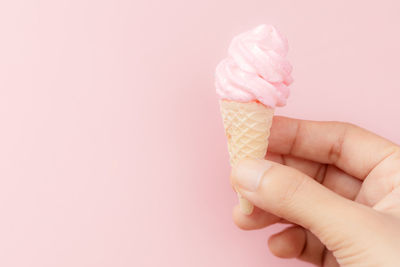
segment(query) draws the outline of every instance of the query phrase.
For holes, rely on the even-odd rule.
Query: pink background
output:
[[[399,143],[398,105],[400,78],[398,63],[400,59],[399,15],[400,5],[397,0],[365,1],[297,1],[159,0],[134,1],[112,0],[46,0],[7,0],[0,3],[0,267],[101,266],[309,266],[301,262],[280,260],[271,255],[267,248],[268,235],[277,231],[279,227],[253,232],[242,232],[231,221],[231,210],[237,200],[228,182],[229,165],[224,135],[213,84],[213,73],[216,63],[225,56],[228,44],[233,35],[262,23],[275,24],[289,39],[295,80],[288,106],[276,112],[284,115],[317,120],[342,120],[360,124]]]

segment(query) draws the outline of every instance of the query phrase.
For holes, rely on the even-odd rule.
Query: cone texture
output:
[[[263,159],[266,154],[274,110],[259,103],[253,102],[244,103],[222,100],[220,103],[225,132],[228,142],[228,148],[230,156],[230,163],[232,167],[244,157],[259,159]],[[243,213],[248,215],[252,213],[254,207],[249,201],[245,199],[238,193],[240,209]]]
[[[228,142],[228,148],[230,156],[230,163],[233,166],[243,158],[247,157],[251,158],[262,159],[265,157],[268,145],[268,138],[270,134],[270,129],[272,122],[274,110],[259,103],[253,102],[244,103],[222,100],[220,103],[225,132]]]

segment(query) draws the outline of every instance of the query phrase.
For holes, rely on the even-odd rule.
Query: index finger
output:
[[[386,158],[399,151],[399,147],[395,144],[379,136],[357,126],[348,123],[336,122],[322,122],[301,120],[278,116],[275,116],[272,124],[268,150],[272,152],[287,155],[291,155],[322,163],[334,165],[353,176],[363,180],[368,175],[371,170]]]

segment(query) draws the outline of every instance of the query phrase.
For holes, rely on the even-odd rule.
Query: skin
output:
[[[320,122],[306,121],[276,116],[273,121],[266,160],[243,160],[232,169],[231,182],[235,189],[256,206],[251,216],[242,214],[238,206],[233,209],[233,219],[240,228],[247,230],[253,230],[267,227],[273,224],[282,222],[292,224],[286,229],[270,237],[268,244],[272,254],[282,258],[297,258],[323,267],[344,266],[400,266],[400,147],[394,143],[354,125],[338,122]]]

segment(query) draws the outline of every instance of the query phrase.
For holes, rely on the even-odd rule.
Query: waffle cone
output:
[[[231,167],[238,163],[241,159],[246,158],[264,159],[268,145],[268,140],[274,112],[274,109],[257,102],[250,102],[244,103],[224,100],[220,100],[220,104],[224,127],[228,142],[228,148],[230,156]],[[239,195],[239,202],[242,212],[250,215],[253,209],[253,205]]]

